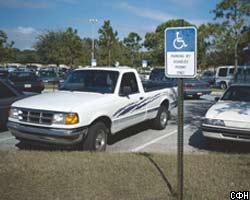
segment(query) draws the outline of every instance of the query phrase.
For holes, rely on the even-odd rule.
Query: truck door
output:
[[[119,92],[119,96],[120,108],[115,112],[113,116],[114,122],[114,127],[117,131],[122,129],[138,123],[144,121],[146,116],[146,106],[141,107],[141,104],[143,100],[143,95],[144,94],[140,93],[136,77],[134,73],[132,72],[127,72],[129,73],[124,73],[122,77]]]

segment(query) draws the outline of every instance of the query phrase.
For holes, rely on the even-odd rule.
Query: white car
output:
[[[73,71],[68,77],[59,91],[52,93],[45,93],[40,95],[16,102],[12,105],[9,118],[8,128],[17,139],[24,142],[34,142],[56,144],[69,146],[74,145],[80,145],[82,149],[103,151],[106,147],[108,134],[114,134],[123,129],[147,120],[153,120],[155,128],[160,129],[164,129],[167,124],[170,110],[176,106],[177,88],[164,85],[153,84],[149,82],[143,85],[136,70],[129,68],[112,68],[86,68]]]
[[[224,94],[221,99],[207,111],[204,121],[202,125],[202,132],[205,137],[217,139],[239,141],[250,142],[250,84],[234,84],[236,85],[231,85],[228,89]]]

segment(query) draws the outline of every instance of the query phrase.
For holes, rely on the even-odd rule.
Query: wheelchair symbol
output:
[[[182,37],[179,36],[180,32],[176,32],[176,37],[173,42],[173,44],[174,48],[179,50],[188,46],[185,42]]]

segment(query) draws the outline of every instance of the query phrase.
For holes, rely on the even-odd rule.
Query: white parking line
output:
[[[15,139],[15,137],[11,136],[13,137],[3,138],[5,139],[0,139],[0,144],[2,142],[6,142],[4,141]]]
[[[131,150],[133,152],[137,152],[152,144],[157,142],[176,133],[177,133],[177,130],[176,130],[174,131],[173,131],[169,133],[154,139],[155,140],[152,140],[146,143]],[[186,125],[185,127],[184,125],[184,129],[188,128],[190,125]]]

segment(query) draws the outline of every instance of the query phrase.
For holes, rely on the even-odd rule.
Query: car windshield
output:
[[[61,90],[80,91],[87,92],[108,93],[113,93],[116,85],[119,73],[116,71],[95,70],[79,70],[71,73],[65,81],[63,85],[60,89]]]
[[[53,71],[40,71],[39,75],[40,73],[40,77],[56,77],[56,73]]]
[[[37,79],[36,75],[34,73],[26,72],[12,72],[10,75],[9,79],[12,81],[17,82],[23,82],[32,81],[36,81]]]
[[[250,102],[250,86],[231,86],[227,91],[222,98],[222,100],[231,101],[241,101]]]

